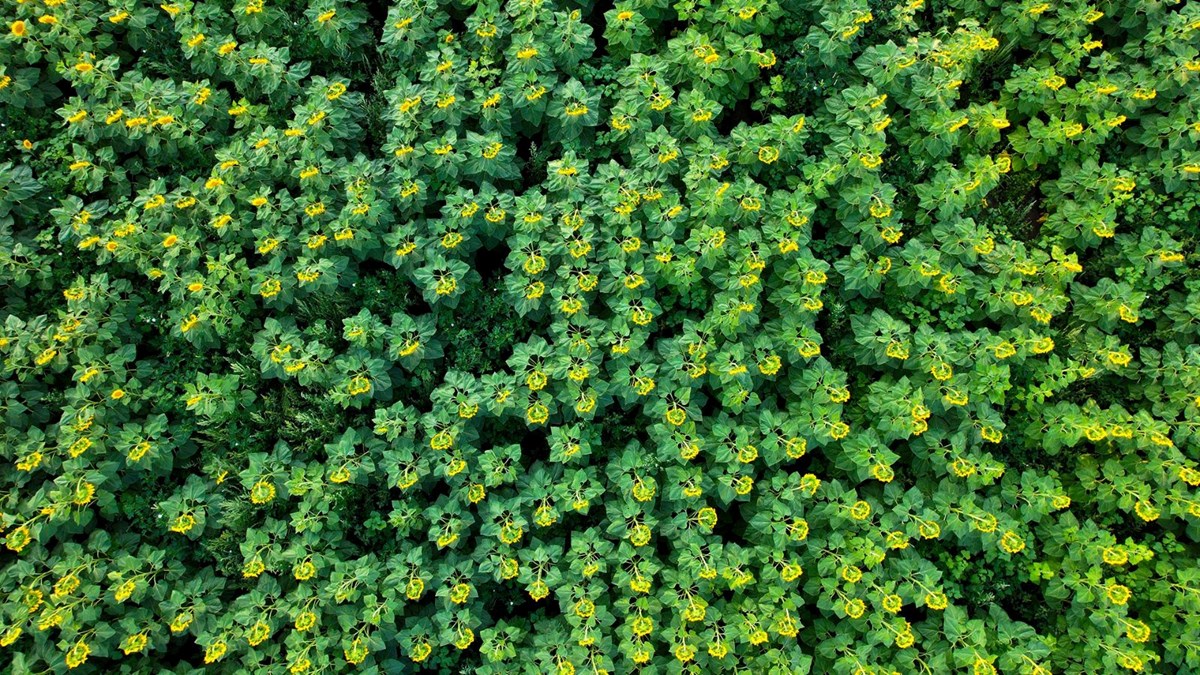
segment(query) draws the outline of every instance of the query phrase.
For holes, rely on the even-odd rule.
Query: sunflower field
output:
[[[1139,0],[3,0],[0,18],[0,670],[9,673],[305,673],[1019,675],[1200,672],[1200,1]]]

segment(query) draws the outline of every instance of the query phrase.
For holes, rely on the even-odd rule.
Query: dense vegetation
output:
[[[0,661],[13,674],[95,670],[127,672],[832,673],[1178,673],[1200,671],[1200,181],[1200,3],[1086,0],[523,0],[275,1],[12,0],[0,8],[0,414]]]

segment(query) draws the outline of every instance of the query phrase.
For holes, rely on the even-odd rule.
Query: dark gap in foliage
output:
[[[1114,11],[1093,25],[1093,38],[1102,40],[1105,52],[1116,54],[1122,53],[1130,43],[1140,43],[1144,41],[1147,33],[1146,27],[1142,26],[1130,27],[1126,21],[1121,11]],[[1185,8],[1188,3],[1180,3],[1176,6],[1164,5],[1164,12],[1172,14]]]
[[[306,448],[319,453],[323,445],[329,442],[347,426],[346,412],[327,398],[306,396],[303,389],[298,385],[288,383],[281,387],[282,394],[277,420],[274,425],[278,438],[292,446],[293,450],[300,451]]]
[[[525,169],[533,153],[534,138],[531,135],[522,134],[516,144],[516,159]]]
[[[386,25],[390,4],[384,0],[364,0],[362,4],[366,10],[369,18],[369,24],[379,30],[373,31],[377,36],[371,45],[374,46],[380,44],[382,33],[382,28]],[[375,49],[369,49],[372,53],[376,51]]]
[[[1011,64],[1015,62],[1023,62],[1009,50],[1002,48],[995,51],[983,53],[983,58],[976,67],[975,77],[970,78],[964,86],[961,95],[963,100],[996,100],[1000,97],[1005,80],[1011,70]],[[1011,115],[1016,116],[1014,111]]]
[[[395,365],[388,371],[392,382],[392,397],[387,401],[380,401],[380,405],[396,401],[402,402],[423,414],[431,411],[433,406],[430,396],[437,385],[444,377],[445,371],[436,371],[427,365],[423,365],[414,371],[409,371]]]
[[[924,607],[919,607],[911,603],[904,603],[897,615],[912,625],[918,625],[925,620],[929,610]]]
[[[598,62],[606,58],[608,54],[608,41],[604,34],[606,27],[605,13],[615,8],[615,0],[597,0],[590,11],[585,16],[584,21],[593,28],[592,38],[595,48],[590,60]]]
[[[923,28],[931,29],[938,26],[934,12],[934,2],[930,0],[926,0],[922,9]]]
[[[1100,520],[1103,527],[1111,532],[1119,543],[1131,538],[1139,541],[1146,537],[1152,531],[1164,526],[1157,521],[1150,523],[1132,515],[1113,510],[1107,513]],[[1164,540],[1173,541],[1175,537],[1174,533],[1168,532],[1163,535]],[[1165,529],[1170,529],[1172,525],[1167,525]]]
[[[777,52],[778,63],[782,64],[781,73],[786,83],[790,84],[785,91],[783,113],[788,115],[801,114],[811,114],[817,109],[818,103],[816,95],[811,88],[803,85],[807,81],[805,64],[802,57],[792,49]]]
[[[827,236],[833,224],[839,222],[838,216],[827,209],[818,207],[805,227],[809,228],[809,247],[818,259],[826,259],[836,250],[836,244]]]
[[[456,36],[461,36],[468,32],[466,21],[468,14],[467,7],[457,8],[451,6],[446,8],[450,20],[443,33],[438,33],[441,35],[448,31]]]
[[[748,125],[761,124],[765,119],[761,112],[754,110],[752,97],[748,96],[739,99],[732,108],[726,107],[717,118],[715,124],[717,131],[721,136],[726,137],[742,122]]]
[[[343,524],[348,540],[359,548],[358,554],[373,553],[384,557],[396,546],[394,537],[390,527],[386,522],[386,516],[378,510],[390,504],[391,494],[385,482],[372,489],[355,485],[344,501],[343,510],[345,522]]]
[[[521,461],[524,468],[528,468],[525,458],[525,444],[530,443],[530,453],[538,452],[532,447],[539,442],[535,439],[527,440],[527,436],[538,430],[528,429],[523,417],[506,417],[502,419],[487,417],[480,423],[479,432],[479,451],[486,451],[495,448],[502,448],[512,445],[519,445],[522,449],[522,457]],[[543,440],[548,444],[548,433],[543,429],[541,433],[547,437]],[[548,457],[548,448],[545,453]]]
[[[684,552],[689,548],[688,544],[683,543],[679,537],[655,536],[652,540],[652,544],[655,558],[662,560],[678,560],[680,552]]]
[[[484,605],[487,613],[495,622],[504,621],[510,623],[526,621],[532,612],[538,605],[530,599],[517,580],[513,579],[501,582],[490,587],[490,592],[485,595]]]
[[[154,659],[154,670],[160,672],[174,671],[178,667],[186,667],[190,670],[194,664],[203,663],[204,657],[204,648],[190,634],[185,632],[176,637],[171,638],[165,649],[154,651],[158,658]]]
[[[126,519],[122,525],[125,530],[147,540],[153,540],[162,535],[163,530],[162,523],[158,520],[156,505],[169,497],[174,488],[161,480],[142,480],[146,474],[140,474],[134,479],[141,487],[137,490],[122,490],[114,494],[120,505],[120,510]]]
[[[669,287],[658,288],[657,292],[664,294],[658,297],[661,311],[654,324],[654,330],[650,337],[650,346],[659,339],[667,339],[680,334],[683,325],[688,318],[699,322],[707,313],[709,300],[697,285],[688,291],[677,291]]]
[[[443,341],[445,352],[444,363],[447,369],[482,374],[504,370],[515,346],[528,340],[532,334],[545,334],[548,324],[548,317],[522,316],[515,311],[503,294],[504,263],[509,253],[509,247],[504,242],[475,251],[472,266],[481,276],[480,285],[467,289],[453,312],[438,312],[438,336]]]
[[[842,338],[850,333],[849,319],[851,312],[847,304],[841,300],[841,276],[831,270],[829,281],[823,296],[836,299],[829,302],[823,310],[817,313],[814,326],[819,334],[823,336],[822,355],[835,369],[853,372],[853,358],[846,341]]]
[[[260,377],[254,382],[255,400],[260,404],[252,417],[255,423],[252,429],[252,439],[256,440],[264,436],[278,438],[280,428],[285,417],[284,406],[285,389],[290,383],[279,379],[269,379]],[[263,448],[266,452],[271,449],[270,444]]]
[[[717,507],[717,522],[712,531],[714,536],[718,537],[723,543],[728,544],[732,543],[741,546],[750,546],[751,542],[746,539],[746,534],[749,524],[743,513],[743,508],[747,503],[743,501],[734,501],[723,509]]]
[[[477,249],[474,253],[472,260],[472,268],[480,275],[482,288],[489,289],[497,287],[506,269],[505,264],[511,250],[506,241],[502,240],[488,246]]]
[[[1024,581],[1012,587],[1012,592],[1006,594],[998,604],[1010,618],[1028,624],[1040,633],[1052,631],[1056,618],[1061,610],[1061,603],[1046,597],[1040,587],[1030,582]]]
[[[1066,387],[1059,397],[1063,401],[1077,405],[1084,405],[1091,401],[1119,401],[1129,397],[1129,384],[1128,380],[1115,373],[1102,371],[1089,378],[1076,380]]]
[[[549,436],[547,430],[543,427],[527,430],[521,438],[519,442],[521,450],[521,464],[527,470],[536,464],[548,462],[551,450],[549,443]]]
[[[772,474],[779,472],[795,473],[801,475],[808,473],[814,473],[819,469],[817,465],[821,459],[824,459],[823,453],[822,453],[811,448],[801,457],[795,460],[785,459],[785,462],[770,470]]]
[[[451,488],[449,484],[443,480],[437,480],[431,477],[427,477],[411,490],[419,490],[427,503],[433,505],[442,497],[451,495]]]
[[[703,418],[708,419],[718,414],[722,409],[720,398],[716,394],[709,385],[706,385],[699,390],[703,393],[703,403],[701,406],[701,414]]]
[[[531,598],[524,585],[514,580],[503,582],[503,592],[498,591],[487,606],[488,612],[495,622],[503,621],[521,626],[528,631],[533,631],[536,624],[562,616],[562,612],[558,602],[552,599],[553,595],[539,602],[535,601]]]
[[[419,664],[414,664],[407,660],[403,662],[404,669],[395,672],[411,672],[417,675],[450,675],[457,673],[473,672],[473,663],[478,661],[479,653],[477,648],[473,646],[461,658],[467,660],[459,661],[461,652],[455,649],[455,653],[435,651],[428,660]]]
[[[59,76],[55,75],[53,81],[49,83],[43,83],[43,88],[47,90],[54,90],[58,95],[56,98],[65,100],[78,95],[75,86],[69,81]],[[87,89],[81,86],[80,89]],[[92,95],[90,91],[88,95]]]
[[[1023,173],[1009,174],[1002,176],[998,184],[987,197],[987,206],[982,206],[977,216],[978,221],[990,231],[1002,236],[1006,234],[1012,238],[1024,241],[1035,241],[1041,230],[1040,218],[1046,213],[1042,204],[1038,181]]]
[[[607,413],[599,421],[601,437],[600,447],[606,449],[611,453],[618,453],[632,441],[635,441],[643,447],[649,447],[649,435],[646,426],[651,422],[642,415],[640,402],[636,403],[629,409],[622,409],[619,402],[614,402]]]
[[[361,308],[366,308],[374,315],[387,322],[393,313],[400,312],[415,316],[429,313],[431,309],[418,289],[414,286],[405,273],[396,269],[384,261],[376,258],[368,258],[358,263],[360,275],[352,292],[358,300],[354,303]]]
[[[359,109],[355,111],[355,121],[361,126],[363,133],[353,140],[356,152],[360,152],[371,158],[380,157],[387,134],[385,124],[386,116],[386,99],[383,93],[393,84],[386,74],[391,71],[384,65],[387,58],[376,46],[380,43],[388,21],[388,4],[380,0],[369,0],[366,4],[369,18],[362,30],[371,32],[375,37],[368,47],[355,50],[360,65],[335,74],[350,77],[351,81],[349,86],[352,91],[359,91],[363,96],[363,101]]]
[[[655,34],[655,40],[665,47],[667,41],[681,33],[687,28],[689,24],[678,16],[678,12],[670,12],[667,17],[656,25],[649,21],[647,23]]]
[[[547,162],[552,158],[550,150],[555,144],[554,139],[547,137],[545,145],[539,145],[536,138],[522,134],[519,139],[517,145],[517,159],[521,166],[520,175],[520,186],[540,185],[545,181],[547,174]],[[514,191],[519,195],[525,190],[518,188]]]

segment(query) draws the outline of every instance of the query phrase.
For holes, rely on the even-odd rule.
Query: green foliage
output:
[[[1200,456],[1200,274],[1196,262],[1200,205],[1200,5],[1179,2],[782,0],[398,0],[390,5],[329,0],[134,3],[128,0],[27,0],[0,9],[0,407],[0,652],[6,671],[584,673],[1180,673],[1200,670]]]

